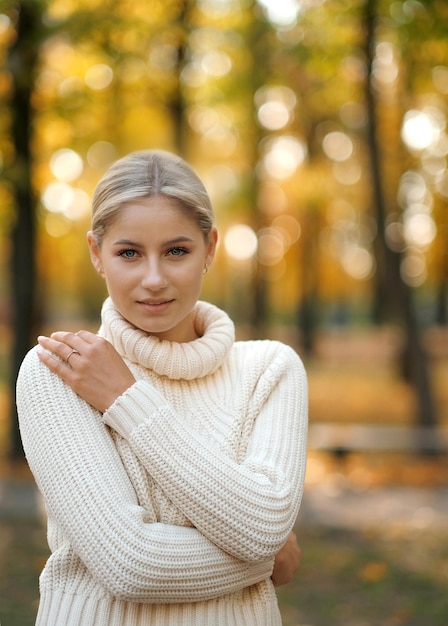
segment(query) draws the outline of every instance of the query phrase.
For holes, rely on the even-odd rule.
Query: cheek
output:
[[[105,281],[109,292],[113,291],[117,293],[121,292],[129,288],[130,279],[131,277],[129,273],[123,272],[122,268],[118,266],[109,266],[105,270]]]

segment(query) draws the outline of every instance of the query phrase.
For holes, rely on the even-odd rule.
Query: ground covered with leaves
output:
[[[448,622],[448,597],[446,593],[448,578],[448,532],[427,532],[403,531],[398,534],[372,530],[360,532],[339,529],[317,528],[301,528],[300,540],[303,550],[302,565],[292,584],[279,590],[280,603],[285,626],[445,626]]]
[[[448,532],[406,529],[356,531],[342,529],[301,527],[298,531],[303,554],[301,567],[291,584],[278,590],[284,626],[445,626],[448,622],[448,596],[446,592],[448,577]],[[37,521],[17,519],[0,521],[0,617],[2,626],[33,626],[38,600],[38,576],[48,552],[44,527]]]
[[[45,530],[40,522],[27,519],[1,519],[0,525],[0,621],[2,626],[34,626],[38,602],[38,577],[48,555]]]

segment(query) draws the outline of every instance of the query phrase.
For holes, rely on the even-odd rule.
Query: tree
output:
[[[12,320],[13,343],[11,361],[11,387],[12,409],[10,454],[13,460],[23,457],[23,451],[17,423],[17,415],[15,403],[15,383],[22,359],[35,341],[34,332],[36,325],[38,312],[35,289],[36,281],[35,248],[36,233],[35,210],[31,172],[32,159],[31,150],[32,124],[32,110],[31,97],[38,60],[38,45],[43,29],[42,18],[43,4],[37,0],[33,2],[19,2],[12,5],[11,14],[15,20],[16,38],[8,53],[8,66],[13,82],[11,98],[11,110],[13,119],[11,135],[14,148],[14,155],[6,170],[6,174],[14,190],[16,211],[12,234],[11,280],[12,306]]]
[[[375,57],[377,18],[377,0],[366,0],[364,17],[365,33],[365,52],[367,68],[365,87],[365,95],[368,115],[367,130],[367,141],[371,167],[372,203],[377,224],[376,255],[378,266],[378,302],[380,306],[380,318],[394,319],[403,325],[405,332],[405,343],[403,351],[403,372],[410,381],[415,391],[418,403],[417,426],[433,428],[436,424],[435,408],[430,383],[428,359],[422,344],[413,295],[410,287],[404,283],[400,275],[400,252],[391,249],[386,238],[386,220],[388,211],[385,197],[383,177],[381,164],[382,158],[378,133],[378,111],[377,98],[373,78],[373,69]]]

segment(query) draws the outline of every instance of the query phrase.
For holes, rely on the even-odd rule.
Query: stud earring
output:
[[[208,270],[208,266],[206,264],[203,269],[203,275],[207,274]]]

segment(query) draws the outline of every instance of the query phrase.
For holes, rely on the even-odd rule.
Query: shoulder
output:
[[[57,378],[42,364],[38,356],[38,351],[42,349],[38,344],[29,350],[29,351],[25,356],[20,367],[17,380],[17,384],[19,388],[24,384],[32,381],[33,380],[38,380],[42,383],[47,379]]]
[[[233,348],[234,355],[238,358],[245,360],[261,361],[265,364],[275,362],[279,364],[283,362],[301,364],[303,363],[297,352],[290,346],[279,341],[273,340],[248,340],[235,342]]]
[[[71,401],[76,395],[74,391],[67,385],[55,374],[50,371],[40,360],[38,356],[38,351],[41,350],[40,346],[34,346],[26,355],[22,362],[18,375],[16,383],[16,397],[17,407],[20,419],[44,406],[57,406]]]
[[[39,346],[36,345],[28,351],[23,360],[20,367],[17,380],[18,387],[25,379],[29,379],[31,377],[38,376],[41,370],[38,355]]]
[[[272,340],[255,340],[251,341],[243,341],[235,342],[232,351],[232,360],[237,366],[245,371],[252,371],[256,377],[264,376],[277,379],[287,374],[297,378],[306,379],[305,369],[302,360],[295,350],[290,346],[278,341]]]

